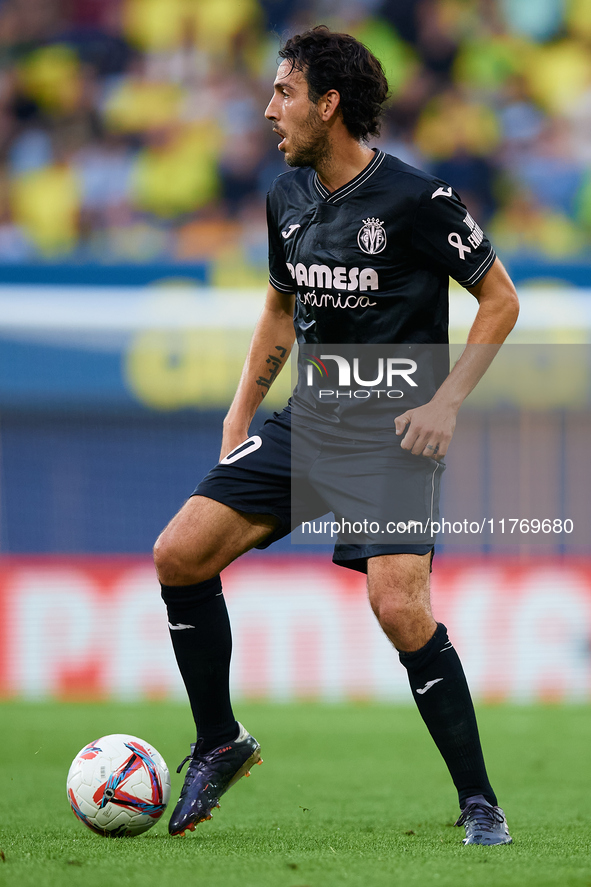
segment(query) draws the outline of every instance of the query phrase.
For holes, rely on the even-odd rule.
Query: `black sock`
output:
[[[232,644],[230,625],[222,589],[220,577],[216,577],[197,584],[185,586],[162,586],[162,597],[167,606],[170,634],[176,658],[188,695],[199,739],[203,740],[202,749],[207,750],[237,738],[238,728],[231,706],[229,688],[229,672]]]
[[[472,700],[460,660],[447,635],[446,627],[439,622],[435,633],[425,646],[412,653],[400,652],[398,657],[408,672],[411,689],[419,711],[448,768],[459,795],[460,807],[464,807],[467,797],[482,794],[488,802],[496,806],[497,800],[486,772]]]

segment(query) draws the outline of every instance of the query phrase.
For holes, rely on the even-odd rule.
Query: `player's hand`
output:
[[[430,402],[422,406],[407,411],[395,418],[395,429],[398,436],[404,435],[401,442],[401,448],[410,452],[415,455],[441,460],[446,454],[454,432],[456,421],[456,412],[447,405]]]

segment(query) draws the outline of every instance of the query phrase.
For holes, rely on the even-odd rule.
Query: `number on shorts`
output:
[[[220,464],[231,464],[237,461],[260,448],[262,444],[262,440],[260,436],[254,435],[239,445],[221,460]]]

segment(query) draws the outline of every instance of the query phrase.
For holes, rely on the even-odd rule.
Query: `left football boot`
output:
[[[465,845],[471,844],[486,845],[511,844],[512,839],[509,833],[506,818],[504,812],[500,807],[492,805],[481,795],[468,798],[459,818],[453,825],[458,826],[464,826],[466,835],[462,842]]]

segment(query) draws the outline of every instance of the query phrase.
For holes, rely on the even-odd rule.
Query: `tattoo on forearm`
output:
[[[279,356],[273,353],[269,354],[266,363],[269,368],[266,375],[262,375],[256,380],[256,384],[261,387],[261,397],[264,398],[274,380],[282,366],[288,349],[278,345],[274,348],[279,354]]]

